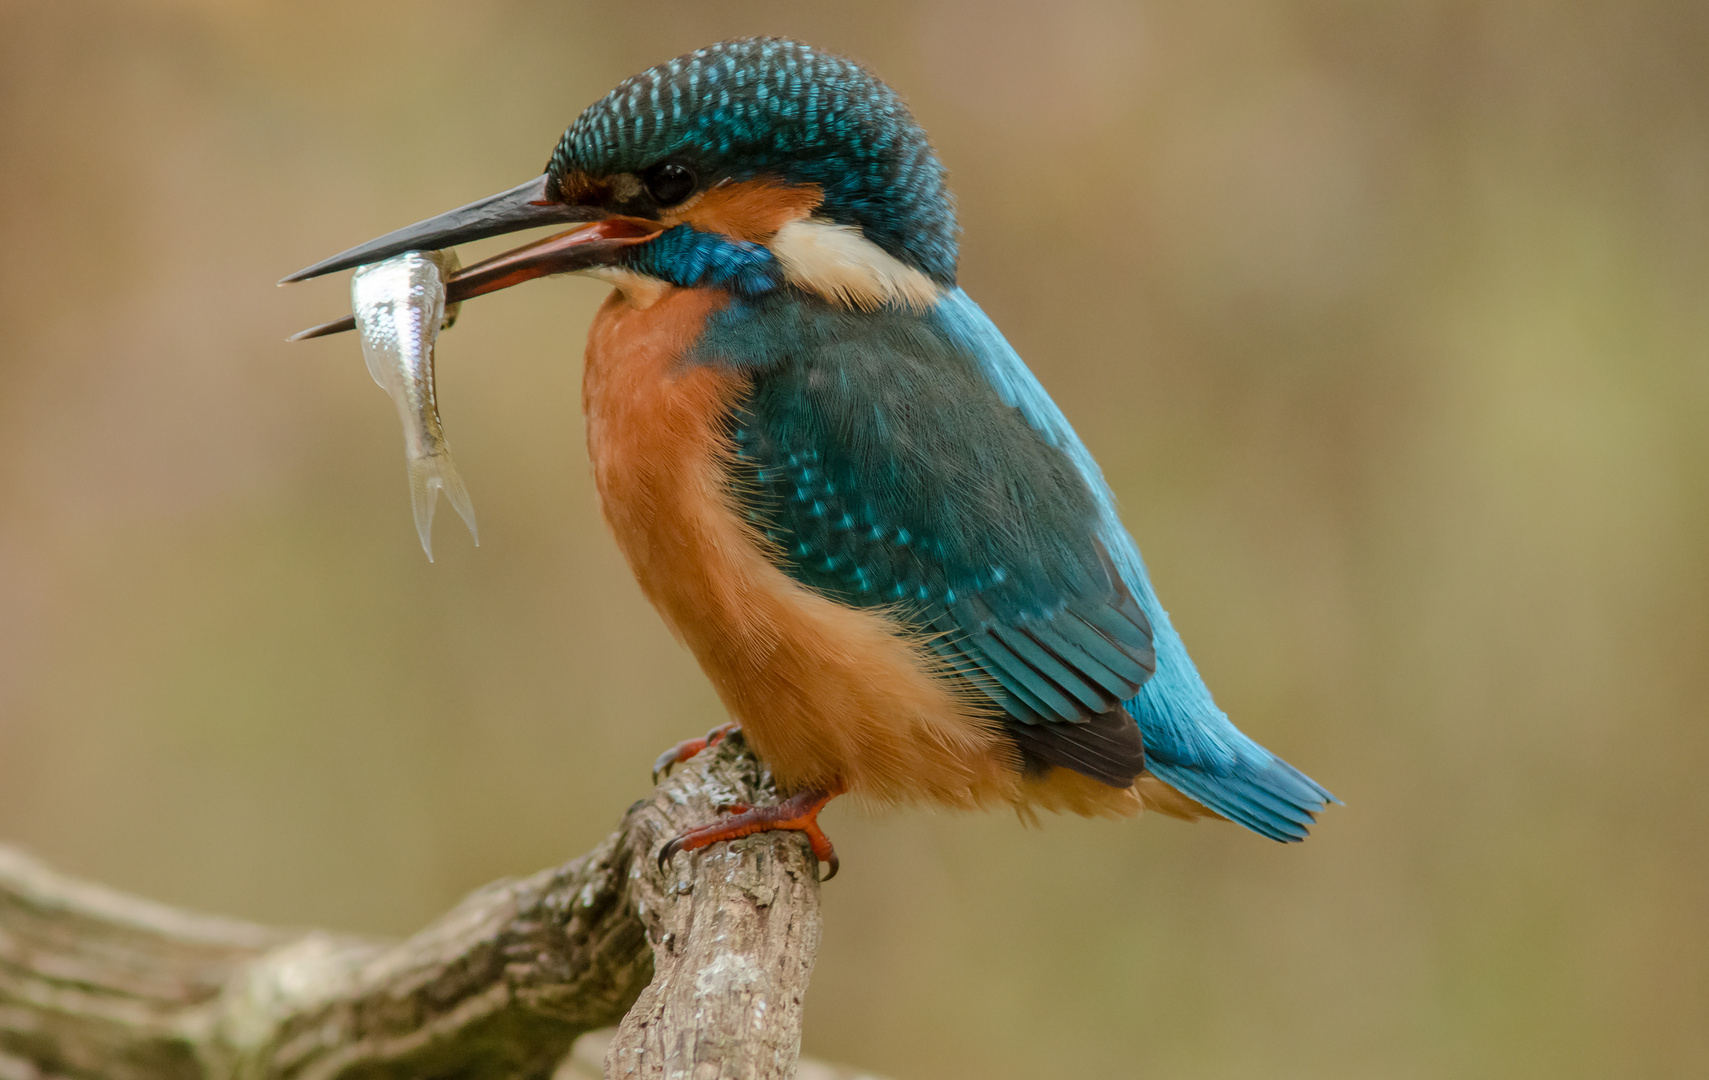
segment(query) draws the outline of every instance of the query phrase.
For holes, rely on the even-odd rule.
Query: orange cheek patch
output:
[[[663,216],[667,226],[686,223],[701,231],[721,234],[752,243],[766,243],[784,224],[809,217],[822,201],[822,190],[816,185],[791,185],[769,180],[753,180],[740,182],[727,182],[711,188],[677,213]]]

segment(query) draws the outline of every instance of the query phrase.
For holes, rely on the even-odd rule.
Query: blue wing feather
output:
[[[927,317],[909,311],[856,312],[785,292],[730,305],[710,322],[695,351],[702,362],[738,365],[752,376],[750,390],[731,416],[732,490],[748,518],[774,542],[781,567],[810,587],[852,607],[886,606],[907,623],[937,632],[939,653],[1009,716],[1006,725],[1030,767],[1065,766],[1117,787],[1127,787],[1145,765],[1140,731],[1123,705],[1149,676],[1153,657],[1146,618],[1093,533],[1100,511],[1076,467],[1000,400],[972,358]]]
[[[1139,723],[1151,772],[1159,779],[1228,818],[1274,840],[1303,840],[1312,821],[1335,796],[1238,730],[1216,704],[1154,592],[1137,546],[1119,520],[1112,494],[1098,466],[1059,409],[1002,334],[979,307],[958,288],[946,294],[933,314],[944,331],[974,358],[1003,401],[1021,412],[1030,426],[1069,457],[1092,490],[1099,510],[1098,536],[1122,578],[1149,620],[1156,654],[1156,671],[1126,705]]]

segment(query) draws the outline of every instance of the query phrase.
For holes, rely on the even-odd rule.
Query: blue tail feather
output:
[[[1315,818],[1335,798],[1284,761],[1272,756],[1269,764],[1255,772],[1244,766],[1229,775],[1217,776],[1191,768],[1166,764],[1153,756],[1147,763],[1154,776],[1227,818],[1269,838],[1284,842],[1304,841]]]

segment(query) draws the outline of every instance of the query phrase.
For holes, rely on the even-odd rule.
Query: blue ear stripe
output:
[[[783,269],[766,246],[698,230],[684,223],[664,231],[654,238],[626,249],[623,262],[625,268],[683,287],[723,287],[742,296],[754,296],[776,289],[783,281]]]

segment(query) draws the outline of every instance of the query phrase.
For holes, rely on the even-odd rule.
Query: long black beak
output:
[[[390,233],[315,264],[280,281],[284,284],[384,260],[411,250],[437,250],[467,242],[544,225],[582,223],[580,227],[520,247],[460,270],[447,281],[447,303],[455,303],[542,276],[591,268],[610,263],[622,248],[653,238],[663,227],[662,222],[609,214],[597,208],[560,202],[551,194],[545,174],[515,188]],[[353,315],[293,334],[292,341],[353,330]]]
[[[526,183],[384,235],[312,265],[281,280],[282,285],[383,260],[411,250],[435,250],[532,227],[592,221],[605,216],[595,209],[559,201],[549,189],[549,177],[544,174]]]

